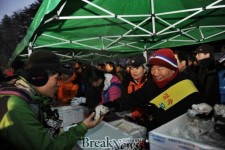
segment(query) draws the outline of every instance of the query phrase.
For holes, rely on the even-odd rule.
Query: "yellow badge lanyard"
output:
[[[168,89],[163,92],[152,100],[149,102],[155,104],[156,106],[160,108],[160,107],[166,110],[173,106],[184,98],[192,93],[197,92],[198,92],[197,88],[196,88],[191,80],[188,79],[184,80],[183,80],[177,83]]]

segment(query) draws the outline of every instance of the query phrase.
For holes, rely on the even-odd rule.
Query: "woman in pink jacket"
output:
[[[77,105],[81,104],[85,105],[89,107],[94,107],[100,104],[102,104],[106,102],[112,101],[120,97],[121,95],[121,83],[118,77],[112,74],[101,71],[96,68],[91,66],[84,72],[84,77],[86,81],[86,88],[84,97],[77,97],[73,98],[72,103],[73,105]]]

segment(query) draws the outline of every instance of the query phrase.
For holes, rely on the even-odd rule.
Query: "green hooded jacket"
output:
[[[10,149],[33,150],[70,150],[76,145],[77,141],[85,135],[87,131],[87,128],[82,122],[77,124],[77,126],[69,128],[69,131],[62,133],[54,138],[53,139],[49,136],[47,128],[44,128],[43,124],[39,121],[37,113],[35,113],[34,109],[24,100],[20,97],[13,95],[3,97],[7,98],[0,98],[0,105],[4,103],[6,107],[1,119],[0,122],[0,149]],[[23,84],[23,86],[18,86],[18,88],[25,86],[31,97],[35,97],[35,102],[38,99],[37,92],[34,92],[34,90],[25,80],[21,79],[19,85]],[[44,102],[40,99],[44,97],[39,96],[39,101]],[[4,111],[0,109],[0,114]],[[0,97],[4,96],[2,94]]]

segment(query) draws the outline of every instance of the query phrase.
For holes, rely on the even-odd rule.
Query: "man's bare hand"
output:
[[[94,127],[102,121],[103,117],[101,117],[98,119],[94,119],[95,113],[94,111],[89,117],[84,120],[83,119],[83,124],[89,129]]]

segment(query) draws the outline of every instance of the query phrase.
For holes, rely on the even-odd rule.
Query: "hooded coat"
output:
[[[32,99],[37,105],[36,110],[29,104],[19,96],[12,95],[6,96],[9,98],[5,99],[1,98],[0,105],[6,104],[6,108],[4,108],[5,112],[0,111],[3,114],[0,123],[0,145],[1,149],[12,149],[35,150],[52,150],[72,149],[80,138],[84,136],[87,131],[87,127],[82,123],[78,123],[76,127],[71,127],[69,131],[65,132],[60,135],[57,135],[53,138],[50,137],[48,129],[43,126],[44,119],[44,114],[42,114],[42,110],[40,108],[47,104],[49,99],[40,95],[31,85],[29,85],[25,79],[20,79],[16,81],[16,87],[22,89],[27,92]],[[0,95],[2,97],[7,97],[3,95]]]
[[[91,109],[92,109],[97,106],[97,105],[102,104],[108,101],[112,101],[120,97],[121,95],[121,83],[118,77],[114,75],[108,73],[104,73],[104,80],[102,84],[98,87],[93,87],[92,85],[88,84],[86,86],[85,93],[84,97],[86,97],[86,102],[84,105]]]
[[[199,77],[202,87],[201,86],[201,91],[203,95],[203,98],[206,103],[211,105],[212,107],[216,104],[220,104],[221,103],[220,99],[219,90],[219,79],[218,72],[214,58],[205,58],[207,59],[203,59],[198,62],[199,68],[199,72],[198,70]]]

